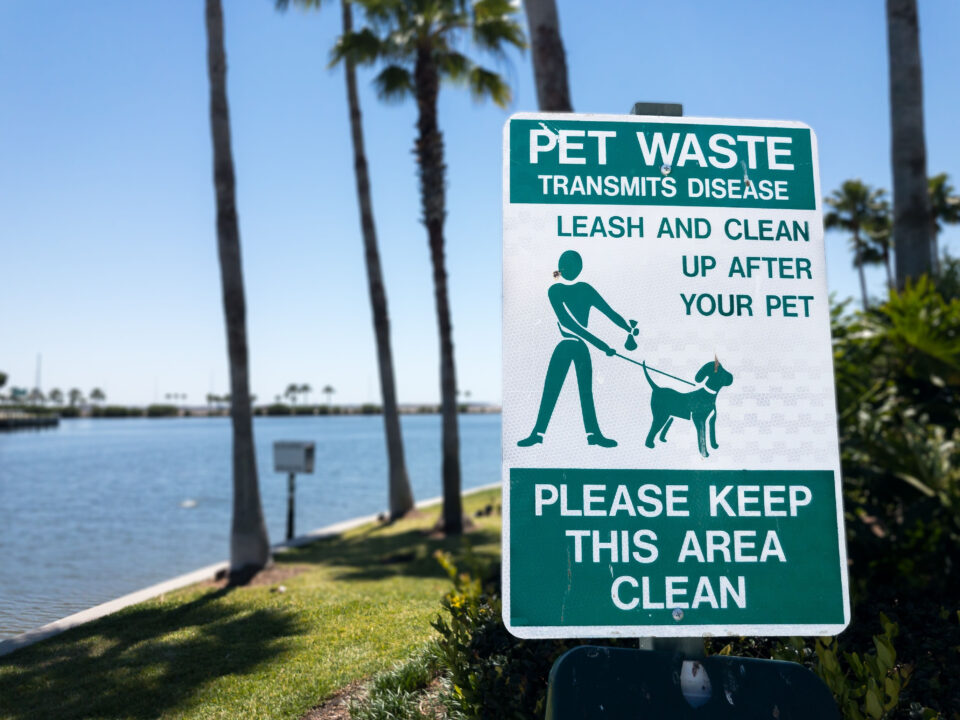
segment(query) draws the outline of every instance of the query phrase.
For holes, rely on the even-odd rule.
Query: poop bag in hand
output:
[[[635,338],[639,333],[636,320],[630,320],[629,323],[631,327],[631,331],[626,340],[625,345],[625,350],[632,351],[638,347]]]

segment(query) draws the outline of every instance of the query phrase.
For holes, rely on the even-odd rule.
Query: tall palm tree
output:
[[[95,404],[97,404],[106,400],[106,396],[104,392],[101,388],[97,387],[91,390],[89,397],[91,401]]]
[[[68,392],[69,404],[72,407],[76,407],[82,405],[84,402],[84,397],[81,391],[77,388],[73,388]]]
[[[886,0],[889,68],[894,212],[893,233],[895,244],[897,286],[902,289],[908,278],[916,278],[932,271],[931,238],[923,105],[923,85],[916,0]]]
[[[419,167],[422,219],[426,227],[431,258],[440,344],[440,372],[442,425],[443,529],[452,535],[463,531],[455,366],[445,260],[445,170],[443,140],[436,115],[441,80],[467,84],[476,99],[490,98],[500,107],[506,106],[512,94],[501,76],[479,65],[457,49],[468,33],[479,49],[502,56],[505,44],[521,49],[525,46],[523,33],[513,16],[517,10],[509,0],[479,0],[471,5],[465,0],[360,0],[370,25],[357,32],[344,32],[334,50],[334,62],[349,60],[361,64],[379,63],[383,66],[374,82],[382,99],[397,100],[412,96],[417,104],[418,116],[415,152]]]
[[[939,234],[942,230],[942,224],[955,224],[960,222],[960,196],[956,195],[953,187],[948,181],[948,173],[941,173],[930,178],[928,182],[930,205],[932,266],[935,273],[939,274],[939,245],[938,240]]]
[[[48,398],[52,404],[59,406],[62,405],[64,398],[63,392],[58,388],[52,388],[48,394]],[[3,382],[0,382],[0,386],[2,386]]]
[[[213,170],[217,213],[216,226],[229,359],[233,440],[232,474],[233,478],[233,507],[230,548],[230,575],[232,583],[242,583],[271,562],[270,547],[260,499],[252,426],[245,314],[245,300],[232,153],[229,113],[226,91],[226,62],[223,32],[223,18],[220,0],[206,0],[206,27],[208,47],[208,71],[210,87],[210,117],[213,148]]]
[[[555,0],[524,0],[533,64],[539,110],[546,112],[572,112],[565,53],[559,26],[559,19]]]
[[[825,229],[840,229],[851,233],[851,246],[854,256],[853,264],[858,269],[863,309],[868,309],[868,297],[864,266],[878,261],[877,253],[871,252],[868,231],[875,229],[887,212],[883,189],[875,189],[859,180],[847,180],[824,201],[833,209],[824,216]]]

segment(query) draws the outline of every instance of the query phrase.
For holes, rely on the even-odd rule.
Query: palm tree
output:
[[[476,64],[456,48],[468,31],[478,48],[502,56],[504,44],[524,48],[524,34],[513,18],[516,9],[509,0],[480,0],[471,6],[464,0],[361,0],[371,25],[358,32],[343,33],[334,50],[334,62],[348,60],[362,64],[380,63],[384,66],[374,80],[380,96],[388,101],[414,96],[418,111],[418,135],[414,146],[419,168],[422,211],[431,255],[440,346],[443,476],[443,529],[450,534],[462,533],[462,516],[455,364],[445,262],[445,171],[443,141],[437,118],[437,104],[441,80],[467,84],[476,99],[490,98],[502,108],[510,101],[510,89],[500,75]]]
[[[938,240],[939,234],[942,230],[942,223],[953,224],[960,222],[960,196],[955,195],[953,186],[949,184],[947,172],[929,178],[928,185],[930,204],[932,266],[935,274],[939,274],[939,245]]]
[[[40,405],[45,404],[46,398],[43,392],[38,388],[33,388],[30,392],[28,399],[33,405]]]
[[[572,112],[564,47],[559,28],[559,21],[555,0],[524,0],[533,64],[539,110],[546,112]]]
[[[926,158],[923,104],[923,85],[916,0],[886,0],[889,68],[894,211],[893,234],[896,245],[896,285],[902,289],[908,278],[917,278],[932,271],[931,231]]]
[[[354,153],[354,167],[368,284],[377,350],[379,375],[388,458],[388,494],[390,518],[395,519],[404,515],[414,507],[414,499],[406,466],[397,398],[391,343],[388,307],[382,271],[372,204],[372,199],[357,84],[355,62],[350,58],[344,58],[344,66],[350,126]],[[350,0],[341,0],[341,10],[343,35],[353,33],[353,18]],[[319,6],[321,0],[294,0],[302,6]],[[277,8],[285,9],[290,0],[277,0]]]
[[[89,396],[91,401],[97,404],[106,400],[106,396],[103,390],[98,387],[93,389],[92,389]]]
[[[84,402],[84,397],[81,391],[76,388],[72,388],[68,394],[68,399],[70,407],[76,407],[82,405]]]
[[[312,387],[307,383],[299,384],[298,393],[303,394],[306,398],[306,403],[309,404],[309,396],[312,391]]]
[[[287,398],[289,398],[292,404],[296,405],[298,395],[300,391],[300,386],[295,383],[290,383],[286,388],[284,394]]]
[[[2,388],[6,383],[8,379],[8,374],[4,372],[0,372],[0,388]]]
[[[840,229],[851,233],[851,246],[854,256],[854,266],[858,270],[862,299],[863,310],[868,309],[868,296],[864,269],[865,265],[882,261],[882,256],[872,252],[866,235],[880,223],[887,213],[883,189],[875,189],[859,180],[847,180],[824,201],[833,209],[824,216],[825,229]]]
[[[245,314],[245,301],[230,130],[229,112],[226,91],[226,62],[223,32],[223,18],[220,0],[206,0],[206,27],[208,47],[208,71],[210,87],[210,117],[213,148],[213,170],[217,212],[216,227],[229,360],[233,441],[232,473],[233,477],[233,506],[230,548],[230,578],[232,583],[242,583],[271,562],[270,547],[260,500],[252,427]]]
[[[893,246],[892,221],[889,205],[886,200],[882,200],[878,209],[878,214],[871,222],[864,226],[864,230],[868,238],[867,259],[864,264],[882,264],[886,273],[888,291],[896,288],[893,272],[891,251]]]
[[[335,393],[335,389],[329,384],[325,385],[321,392],[326,396],[328,408],[330,406],[333,394]]]
[[[63,394],[61,390],[57,388],[52,388],[48,394],[48,398],[51,403],[58,406],[62,405],[64,398]]]

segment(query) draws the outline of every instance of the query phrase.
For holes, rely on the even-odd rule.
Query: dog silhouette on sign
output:
[[[704,364],[697,373],[695,379],[698,386],[695,390],[685,393],[659,386],[652,379],[645,362],[642,364],[646,378],[652,390],[651,398],[652,422],[646,441],[646,447],[654,448],[657,432],[661,442],[666,442],[667,433],[675,418],[691,420],[694,424],[697,434],[699,452],[705,458],[709,456],[707,445],[707,433],[709,428],[709,444],[715,450],[719,448],[716,439],[716,398],[719,390],[732,384],[734,378],[715,357],[714,361]]]

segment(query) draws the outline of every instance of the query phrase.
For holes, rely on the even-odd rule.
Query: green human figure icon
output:
[[[608,448],[615,447],[618,442],[603,435],[598,424],[593,394],[592,362],[587,343],[594,345],[608,356],[615,356],[616,350],[587,330],[591,308],[595,308],[605,315],[615,324],[627,332],[631,340],[635,333],[636,321],[628,322],[612,308],[590,284],[583,282],[573,282],[582,270],[582,258],[576,251],[568,250],[559,257],[558,270],[563,281],[554,283],[548,290],[548,298],[557,317],[561,339],[554,350],[548,366],[539,411],[534,428],[530,435],[517,443],[521,448],[541,444],[571,364],[575,370],[583,422],[588,444]]]

